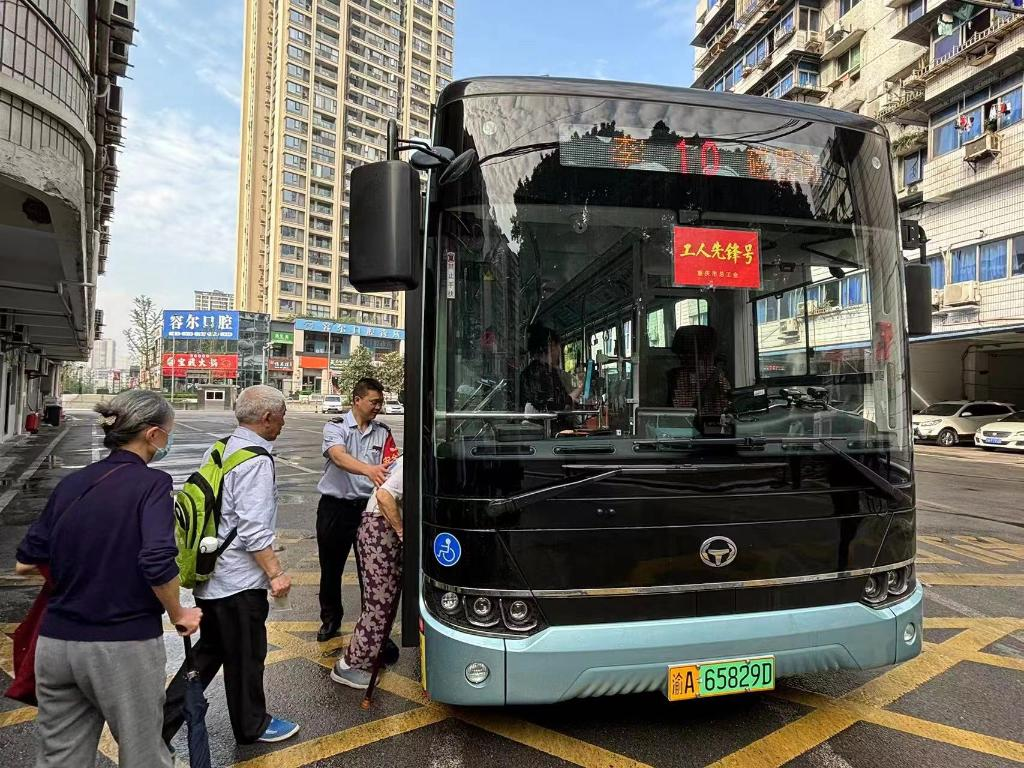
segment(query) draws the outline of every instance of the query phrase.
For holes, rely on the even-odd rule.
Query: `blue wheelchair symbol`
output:
[[[461,556],[461,545],[455,536],[449,533],[444,532],[436,535],[433,545],[433,551],[436,559],[442,566],[449,567],[455,565],[459,560]]]

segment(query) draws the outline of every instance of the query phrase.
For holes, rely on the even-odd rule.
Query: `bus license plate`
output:
[[[774,656],[756,658],[707,662],[703,664],[671,666],[668,671],[668,699],[674,701],[775,689]]]

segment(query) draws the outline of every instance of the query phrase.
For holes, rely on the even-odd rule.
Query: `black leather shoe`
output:
[[[324,621],[317,634],[317,642],[324,642],[340,634],[340,621]]]
[[[390,639],[388,639],[384,648],[382,661],[384,666],[389,667],[394,665],[399,659],[400,651],[397,645]]]

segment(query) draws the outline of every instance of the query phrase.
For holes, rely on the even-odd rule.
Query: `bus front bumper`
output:
[[[794,610],[711,617],[624,623],[550,627],[529,638],[511,639],[479,636],[452,629],[429,614],[421,598],[427,691],[435,701],[463,705],[545,704],[576,698],[665,690],[669,665],[768,655],[776,656],[776,677],[849,669],[862,670],[903,662],[921,653],[923,590],[919,584],[910,597],[889,607],[873,609],[857,603]],[[488,679],[474,685],[466,677],[467,668],[476,662],[487,665]]]

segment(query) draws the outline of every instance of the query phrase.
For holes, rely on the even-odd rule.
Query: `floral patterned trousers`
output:
[[[362,576],[362,611],[345,654],[345,661],[350,667],[370,670],[383,643],[386,626],[395,602],[399,599],[402,573],[402,544],[394,530],[382,515],[364,515],[357,532],[356,545]]]

